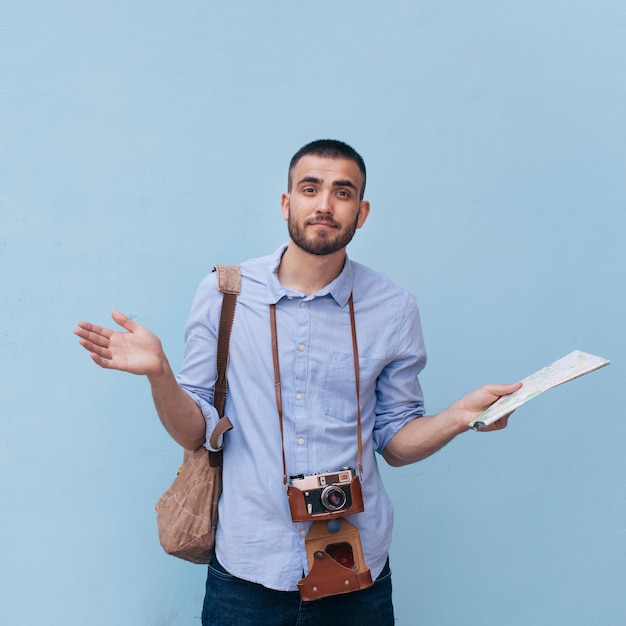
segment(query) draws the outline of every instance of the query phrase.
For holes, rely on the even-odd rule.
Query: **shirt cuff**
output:
[[[209,443],[210,437],[219,420],[219,416],[214,406],[195,393],[183,387],[181,388],[187,393],[200,409],[205,420],[205,427],[206,425],[204,447],[208,450],[215,452],[219,451],[210,447]],[[221,437],[218,445],[222,445]]]

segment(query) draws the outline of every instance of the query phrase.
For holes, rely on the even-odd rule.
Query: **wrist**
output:
[[[147,377],[152,385],[157,385],[174,376],[168,360],[164,353],[161,352],[153,367],[147,373]]]
[[[456,432],[456,434],[460,434],[470,429],[469,424],[473,418],[469,411],[462,406],[462,400],[458,400],[451,405],[447,410],[450,414],[449,418],[451,426]]]

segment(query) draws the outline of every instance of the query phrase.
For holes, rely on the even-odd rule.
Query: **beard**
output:
[[[330,217],[321,217],[307,221],[301,226],[292,216],[291,212],[289,212],[288,221],[288,231],[291,239],[295,245],[306,252],[314,255],[321,256],[332,254],[346,247],[355,234],[359,215],[356,216],[354,222],[344,229]],[[305,230],[308,225],[316,224],[317,223],[328,223],[335,227],[333,231],[319,231],[312,236],[307,237]]]

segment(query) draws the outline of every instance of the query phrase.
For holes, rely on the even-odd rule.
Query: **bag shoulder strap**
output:
[[[218,288],[221,293],[238,295],[241,290],[241,274],[239,265],[216,265],[213,270],[217,272],[218,278]]]
[[[225,432],[233,427],[229,419],[224,414],[227,391],[227,373],[230,339],[236,305],[237,297],[241,290],[241,280],[240,267],[236,265],[216,265],[214,269],[217,273],[218,283],[218,288],[223,294],[222,306],[218,330],[217,351],[217,375],[215,383],[213,404],[217,410],[220,418],[209,439],[209,443],[212,448],[217,449],[220,438]],[[210,453],[210,456],[217,455],[221,453]]]

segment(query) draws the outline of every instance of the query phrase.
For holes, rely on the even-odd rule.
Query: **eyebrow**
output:
[[[347,187],[351,188],[357,192],[359,191],[356,185],[352,181],[345,179],[347,180],[337,180],[332,182],[332,187]],[[297,184],[300,185],[304,183],[321,184],[323,183],[323,180],[319,178],[311,176],[306,176],[299,180]]]

